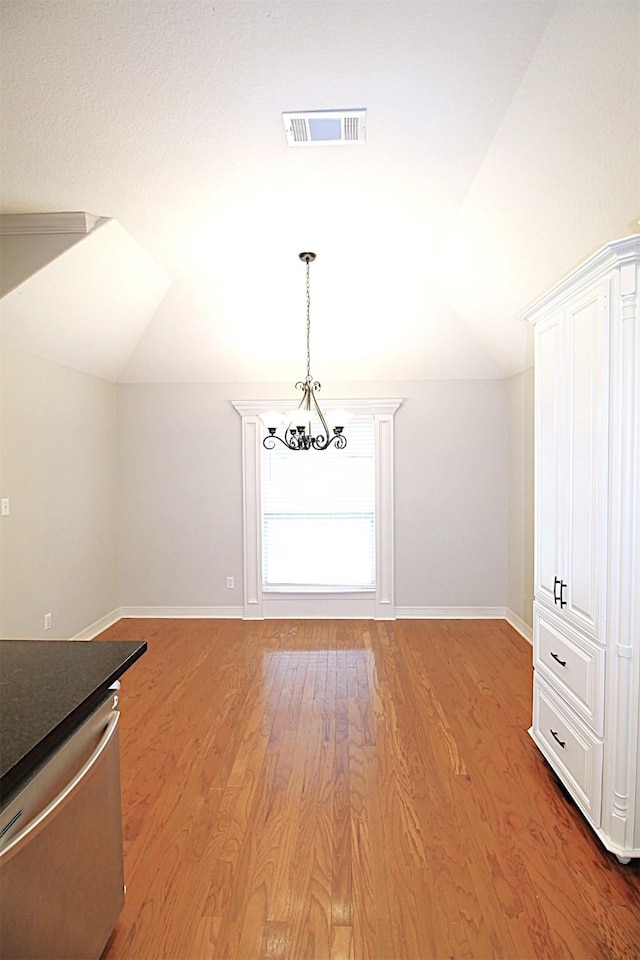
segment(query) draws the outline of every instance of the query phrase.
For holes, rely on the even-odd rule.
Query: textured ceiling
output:
[[[1,210],[9,213],[84,210],[118,221],[171,279],[171,285],[130,355],[119,359],[124,381],[289,381],[304,373],[304,269],[296,255],[302,249],[318,252],[312,273],[312,373],[326,381],[509,376],[531,363],[529,331],[517,316],[531,300],[606,241],[637,232],[640,209],[640,6],[637,2],[344,2],[261,2],[109,0],[1,0]],[[367,142],[365,146],[292,149],[286,145],[281,111],[367,107]]]

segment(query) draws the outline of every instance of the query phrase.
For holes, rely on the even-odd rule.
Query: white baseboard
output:
[[[72,637],[73,640],[90,640],[123,618],[149,619],[242,619],[244,611],[242,606],[216,607],[208,606],[125,606],[114,610]],[[528,624],[511,609],[503,607],[396,607],[395,611],[396,619],[504,619],[532,645],[533,639],[532,627]],[[323,615],[316,611],[312,619],[318,619]],[[274,609],[269,614],[269,618],[277,615]],[[341,617],[333,611],[332,618]],[[280,612],[280,616],[284,618],[288,615]],[[297,617],[302,615],[297,610]]]
[[[448,607],[406,607],[396,606],[396,619],[505,619],[507,611],[505,607],[480,607],[470,606]]]
[[[117,608],[111,612],[84,629],[70,639],[75,640],[91,640],[105,630],[117,622],[121,617],[121,610]]]
[[[120,608],[120,618],[173,618],[178,619],[182,618],[199,619],[241,619],[243,615],[243,606],[224,607],[202,606],[125,606]]]
[[[505,618],[510,625],[519,633],[533,646],[533,630],[531,626],[525,622],[522,618],[509,608],[507,608]]]

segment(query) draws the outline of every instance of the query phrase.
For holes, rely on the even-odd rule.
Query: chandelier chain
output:
[[[304,252],[299,254],[299,259],[306,263],[306,357],[307,363],[306,380],[297,382],[294,386],[302,391],[302,398],[296,409],[290,416],[288,424],[284,430],[284,438],[277,435],[277,426],[273,425],[272,413],[267,421],[266,414],[263,419],[269,435],[263,438],[263,446],[269,450],[274,450],[277,441],[290,450],[325,450],[332,446],[338,449],[344,449],[348,442],[343,433],[343,425],[337,424],[331,430],[319,405],[316,394],[321,388],[320,383],[312,381],[310,355],[310,263],[316,259],[316,253]],[[312,421],[316,417],[320,422],[320,430],[314,435],[312,431]],[[279,415],[274,412],[276,419],[280,419]]]
[[[306,265],[306,348],[307,370],[307,381],[311,381],[310,366],[310,260],[307,258]]]

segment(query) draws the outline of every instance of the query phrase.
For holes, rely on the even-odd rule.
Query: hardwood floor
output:
[[[607,853],[560,788],[527,734],[531,712],[531,647],[503,621],[310,621],[122,620],[99,639],[147,639],[149,652],[123,677],[121,734],[126,903],[103,960],[201,960],[205,958],[397,960],[443,958],[637,958],[640,954],[640,860],[624,866]]]

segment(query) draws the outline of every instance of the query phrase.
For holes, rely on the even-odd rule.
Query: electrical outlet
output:
[[[44,629],[47,630],[51,629],[52,625],[52,614],[49,612],[44,615]]]
[[[10,515],[10,502],[9,498],[2,498],[1,503],[1,515],[6,516]]]
[[[234,589],[235,585],[234,577],[230,576],[226,578],[226,584],[228,589]]]

